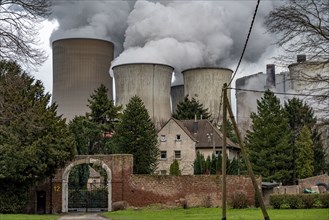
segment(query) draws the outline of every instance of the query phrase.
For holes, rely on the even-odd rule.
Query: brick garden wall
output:
[[[156,175],[132,175],[132,155],[93,155],[91,156],[76,156],[72,162],[68,162],[67,165],[71,163],[77,163],[82,160],[86,160],[87,165],[90,158],[98,159],[106,163],[111,170],[112,194],[112,203],[120,201],[126,201],[129,206],[140,207],[154,204],[177,205],[177,201],[184,199],[189,207],[200,206],[221,206],[222,188],[222,177],[214,175],[192,176],[194,175],[182,176]],[[30,202],[28,208],[30,212],[36,212],[36,191],[46,191],[46,212],[60,213],[62,209],[62,177],[64,169],[58,169],[58,171],[52,180],[48,179],[42,184],[37,185],[31,192]],[[229,205],[232,200],[235,192],[242,191],[246,193],[249,205],[254,205],[254,189],[250,178],[246,176],[227,176],[227,196]],[[258,178],[258,182],[259,188],[262,181]]]
[[[176,205],[176,202],[184,198],[189,207],[202,206],[208,205],[215,206],[221,206],[222,193],[222,177],[213,175],[193,176],[173,176],[131,175],[125,184],[124,200],[131,206],[140,207],[155,204]],[[235,192],[242,191],[246,193],[249,205],[254,205],[254,189],[250,178],[245,176],[227,176],[227,196],[229,205],[232,200]],[[257,179],[260,187],[261,180]]]
[[[310,187],[314,186],[319,183],[325,183],[328,187],[329,185],[329,176],[327,174],[323,174],[325,175],[322,175],[311,177],[304,179],[299,179],[298,182],[299,186],[300,186],[302,191],[307,188],[312,188]]]

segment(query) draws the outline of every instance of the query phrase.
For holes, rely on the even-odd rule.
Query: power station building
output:
[[[112,99],[112,79],[109,74],[110,65],[113,58],[114,47],[112,42],[95,39],[71,38],[69,39],[63,39],[54,41],[52,45],[53,53],[53,90],[52,103],[56,102],[58,104],[58,108],[57,112],[69,121],[78,115],[84,115],[89,110],[88,106],[88,100],[95,90],[103,83],[109,90],[108,96]]]

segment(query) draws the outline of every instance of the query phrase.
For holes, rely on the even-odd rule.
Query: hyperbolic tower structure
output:
[[[110,65],[113,58],[113,53],[114,47],[112,42],[97,39],[77,38],[70,38],[68,39],[62,39],[54,41],[52,45],[53,51],[53,95],[52,102],[56,102],[58,104],[58,108],[57,112],[68,120],[72,119],[78,115],[84,115],[89,109],[87,105],[91,94],[103,83],[109,90],[108,98],[113,99],[112,91],[113,93],[112,79],[109,74]]]

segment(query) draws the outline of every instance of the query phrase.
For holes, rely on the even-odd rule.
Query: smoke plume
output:
[[[242,51],[256,5],[256,1],[147,1],[143,0],[133,1],[109,1],[105,0],[85,1],[69,1],[53,1],[53,19],[57,19],[59,27],[52,35],[51,40],[72,37],[88,37],[109,40],[115,43],[115,55],[116,59],[112,62],[112,66],[125,63],[148,62],[163,63],[174,67],[177,81],[181,79],[180,72],[185,69],[202,66],[216,66],[232,68],[237,63]],[[266,53],[270,53],[271,36],[266,33],[266,29],[263,23],[264,18],[273,7],[272,1],[265,1],[260,4],[259,9],[245,56],[243,61],[249,64],[256,63]]]

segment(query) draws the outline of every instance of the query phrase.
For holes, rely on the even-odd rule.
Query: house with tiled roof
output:
[[[158,133],[160,154],[160,158],[158,166],[157,173],[163,175],[169,174],[169,170],[170,166],[175,159],[178,160],[180,169],[182,175],[193,175],[193,163],[195,159],[197,150],[205,156],[211,156],[213,153],[218,155],[222,153],[223,136],[221,132],[207,120],[184,120],[180,121],[172,118],[160,129]],[[227,139],[227,155],[230,160],[239,156],[240,148],[235,144],[231,140]]]

